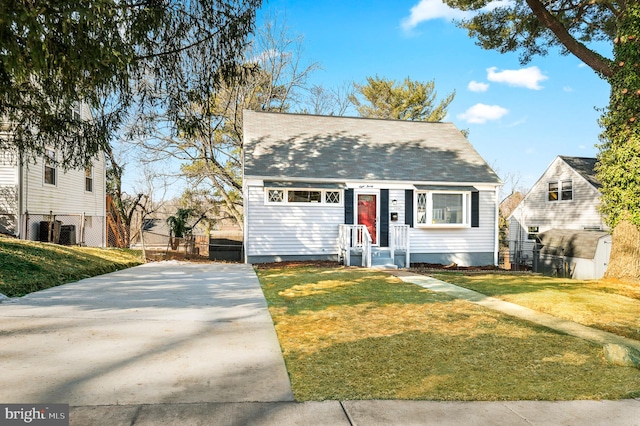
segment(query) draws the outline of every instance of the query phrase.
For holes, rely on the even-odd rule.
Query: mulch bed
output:
[[[492,265],[480,266],[459,266],[456,264],[447,265],[426,263],[412,263],[410,269],[416,272],[441,271],[466,271],[470,272],[481,271],[490,271],[501,272],[505,270]],[[333,261],[282,261],[284,262],[279,262],[255,264],[253,266],[258,269],[267,269],[293,267],[322,267],[329,268],[342,266],[339,262]]]
[[[342,266],[339,262],[335,261],[284,261],[282,262],[263,263],[257,264],[253,264],[254,268],[259,269],[277,269],[289,267],[319,267],[330,268],[334,267],[336,268]]]

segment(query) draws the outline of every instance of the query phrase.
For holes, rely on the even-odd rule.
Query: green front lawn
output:
[[[18,240],[0,236],[0,293],[10,297],[18,297],[36,291],[85,278],[131,267],[142,263],[141,252],[125,249],[110,249],[64,246],[35,242]]]
[[[383,272],[351,268],[289,267],[256,270],[267,299],[297,400],[417,399],[422,400],[539,400],[614,399],[640,396],[640,370],[606,365],[601,347],[576,338],[560,334],[467,302],[450,298],[401,281]]]
[[[457,273],[428,274],[441,280],[477,291],[488,296],[492,296],[565,319],[634,339],[640,340],[640,284],[608,280],[598,280],[588,281],[554,278],[529,274],[509,275],[492,274],[468,275]]]

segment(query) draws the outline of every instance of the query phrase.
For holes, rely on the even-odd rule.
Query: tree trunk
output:
[[[605,276],[607,278],[613,278],[631,280],[640,280],[640,230],[628,220],[623,220],[618,223],[612,235],[612,249],[609,264]]]
[[[610,103],[601,120],[604,130],[602,134],[597,169],[599,179],[601,183],[601,211],[608,225],[613,231],[612,252],[606,276],[612,278],[640,279],[640,97],[640,4],[630,2],[628,7],[619,19],[618,33],[614,43],[615,72],[608,80],[611,85]]]

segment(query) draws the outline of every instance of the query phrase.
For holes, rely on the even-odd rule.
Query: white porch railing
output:
[[[365,225],[344,225],[339,225],[339,245],[340,251],[344,259],[344,264],[347,266],[351,266],[351,262],[350,258],[352,249],[361,251],[362,255],[362,267],[371,267],[372,239]]]
[[[410,225],[392,225],[390,228],[389,242],[390,252],[392,260],[395,260],[395,252],[400,251],[405,253],[405,268],[410,268],[410,240],[409,235]]]

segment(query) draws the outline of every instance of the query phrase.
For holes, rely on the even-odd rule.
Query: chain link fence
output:
[[[569,264],[565,255],[563,247],[543,246],[534,240],[506,240],[501,243],[499,260],[501,268],[516,271],[529,271],[557,277],[568,277],[570,273],[569,268]]]
[[[35,214],[30,213],[25,215],[26,232],[24,238],[28,240],[46,242],[65,245],[77,245],[95,247],[103,247],[105,244],[105,224],[104,217],[99,216],[77,215]]]
[[[195,260],[202,259],[207,259],[209,254],[209,238],[205,235],[194,235],[184,238],[180,238],[172,237],[166,233],[155,232],[144,229],[132,237],[131,248],[144,250],[147,259],[152,260],[185,259]]]
[[[166,233],[144,229],[132,238],[131,248],[144,250],[147,259],[152,260],[186,259],[191,260],[206,260],[241,261],[242,237],[242,231],[211,231],[209,235],[194,235],[184,238],[173,238]],[[143,227],[157,229],[157,226],[147,226]]]

